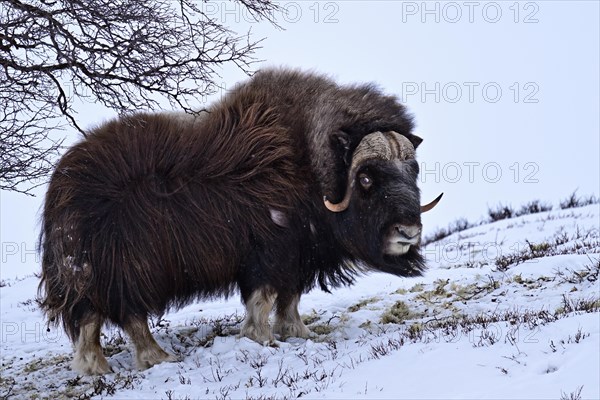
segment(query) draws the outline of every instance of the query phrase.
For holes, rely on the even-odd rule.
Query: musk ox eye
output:
[[[358,178],[360,183],[363,188],[368,189],[372,186],[372,179],[367,175],[363,173],[364,174],[360,174]]]

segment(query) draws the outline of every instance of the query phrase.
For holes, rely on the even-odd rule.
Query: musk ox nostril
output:
[[[394,225],[394,228],[400,237],[404,239],[411,241],[418,238],[419,237],[421,233],[421,229],[419,226],[415,225],[409,225],[411,226],[397,224],[399,225]]]
[[[420,243],[421,237],[421,229],[420,225],[410,225],[394,224],[390,230],[384,245],[384,253],[394,256],[399,256],[408,253],[412,246],[416,246]]]

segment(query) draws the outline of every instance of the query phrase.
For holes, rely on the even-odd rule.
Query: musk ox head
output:
[[[424,206],[420,206],[420,194],[417,184],[419,169],[415,156],[415,148],[422,140],[416,136],[410,135],[411,139],[394,131],[376,132],[364,136],[354,151],[348,168],[346,189],[343,199],[338,203],[333,203],[324,197],[324,206],[335,215],[335,233],[338,239],[353,256],[365,263],[367,267],[401,276],[409,276],[420,275],[424,267],[423,259],[419,252],[421,237],[421,213],[432,209],[441,198],[441,195],[432,202]]]

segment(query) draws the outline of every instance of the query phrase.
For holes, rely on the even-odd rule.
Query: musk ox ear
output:
[[[407,133],[403,135],[406,137],[407,137],[412,144],[415,149],[416,150],[418,146],[422,143],[423,139],[420,137],[416,135],[408,133]]]
[[[330,143],[334,151],[334,153],[338,159],[343,159],[345,165],[348,166],[351,160],[350,147],[350,137],[347,133],[340,130],[331,134],[330,139]]]
[[[345,192],[347,171],[351,162],[352,154],[351,150],[352,146],[351,136],[344,131],[338,129],[332,132],[328,132],[325,140],[320,142],[313,140],[314,151],[315,157],[313,161],[320,180],[322,191],[322,195],[333,201],[337,201],[341,200]]]
[[[350,138],[348,134],[340,130],[338,131],[333,133],[330,137],[331,143],[334,145],[339,146],[347,150],[349,149],[350,145]]]

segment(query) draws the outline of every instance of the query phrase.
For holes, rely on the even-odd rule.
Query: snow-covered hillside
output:
[[[161,346],[179,356],[180,362],[158,365],[146,371],[135,371],[130,340],[116,328],[104,328],[103,345],[114,373],[101,377],[81,377],[70,370],[71,346],[62,330],[47,330],[35,301],[38,279],[34,277],[1,282],[1,365],[0,398],[87,398],[91,397],[184,399],[191,398],[362,398],[559,399],[600,399],[600,306],[599,283],[600,259],[599,204],[532,214],[481,225],[452,234],[424,248],[430,268],[424,277],[404,279],[378,273],[360,278],[355,286],[326,293],[316,290],[303,297],[299,308],[314,336],[311,340],[291,339],[268,348],[236,335],[244,312],[238,298],[194,304],[153,321],[153,332]]]

